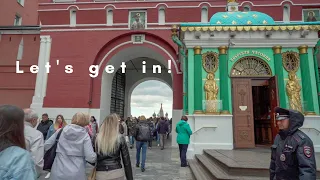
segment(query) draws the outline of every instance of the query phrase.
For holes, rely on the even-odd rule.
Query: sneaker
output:
[[[139,167],[139,164],[136,164],[136,167]]]
[[[160,145],[161,144],[156,145],[159,147]]]
[[[141,171],[144,172],[145,170],[145,168],[141,168]]]
[[[51,175],[50,171],[45,177],[45,179],[46,179],[50,178],[50,173]]]

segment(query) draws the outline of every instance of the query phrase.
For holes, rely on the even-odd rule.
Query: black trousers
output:
[[[188,147],[188,144],[179,144],[180,158],[182,168],[183,167],[187,166],[187,162],[186,155]]]
[[[148,147],[152,147],[152,140],[149,140],[148,143]]]

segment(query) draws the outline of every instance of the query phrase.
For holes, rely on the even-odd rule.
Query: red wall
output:
[[[38,19],[38,11],[37,13],[38,7],[38,1],[36,0],[25,0],[24,6],[22,6],[16,1],[18,0],[0,0],[0,26],[13,26],[14,24],[15,16],[17,12],[22,18],[22,25],[37,25]]]

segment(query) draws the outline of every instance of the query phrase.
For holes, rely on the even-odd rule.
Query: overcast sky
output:
[[[170,87],[166,84],[159,81],[154,80],[150,80],[142,83],[137,86],[133,91],[131,98],[131,112],[133,117],[137,117],[141,115],[145,115],[147,118],[152,116],[154,112],[158,114],[162,102],[162,105],[164,113],[164,114],[167,112],[170,119],[172,116],[172,91]]]

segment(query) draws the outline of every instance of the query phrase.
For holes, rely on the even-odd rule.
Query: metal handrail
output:
[[[214,128],[214,129],[218,127],[214,126],[204,126],[206,127],[201,127],[201,128],[193,132],[193,134],[195,134],[199,132],[201,130],[207,128]]]
[[[299,129],[308,129],[308,132],[310,132],[310,130],[315,130],[317,133],[318,136],[320,133],[320,131],[319,130],[315,128],[306,127],[302,127]]]

